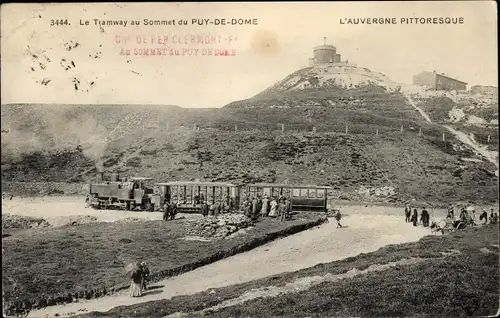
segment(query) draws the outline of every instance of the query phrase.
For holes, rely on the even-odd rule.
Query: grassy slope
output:
[[[277,232],[294,225],[306,223],[318,217],[304,215],[285,223],[281,223],[266,219],[256,224],[254,229],[228,240],[206,242],[177,240],[186,235],[187,220],[171,222],[164,221],[99,223],[70,227],[29,230],[11,236],[3,240],[2,278],[4,297],[8,301],[18,297],[22,300],[42,295],[46,296],[71,293],[103,286],[112,286],[126,282],[123,271],[125,265],[134,260],[140,259],[145,260],[150,264],[152,273],[190,263],[249,241],[257,237],[262,237],[272,232]]]
[[[460,297],[477,296],[481,302],[480,308],[473,313],[478,316],[495,314],[498,310],[499,280],[498,249],[490,245],[498,243],[498,226],[489,225],[482,228],[456,232],[448,236],[427,236],[417,242],[384,247],[373,253],[364,254],[331,263],[322,264],[296,272],[281,274],[242,284],[216,289],[214,293],[200,293],[190,296],[180,296],[167,300],[155,301],[129,306],[118,307],[104,313],[93,312],[78,317],[161,317],[177,312],[191,313],[191,316],[198,316],[194,312],[216,305],[226,300],[235,298],[254,288],[276,285],[284,285],[300,277],[319,275],[344,273],[354,268],[362,270],[373,264],[384,264],[406,258],[416,257],[427,258],[428,262],[397,267],[385,271],[370,273],[334,283],[323,283],[303,292],[283,295],[267,299],[256,299],[206,315],[210,316],[227,317],[316,316],[411,316],[415,315],[434,316],[465,316],[465,312],[460,305]],[[448,252],[453,249],[460,251],[460,254],[444,256],[440,252]],[[486,246],[494,252],[486,255],[478,250]]]
[[[2,106],[2,123],[10,124],[13,131],[35,131],[42,141],[49,139],[49,145],[59,142],[50,129],[51,118],[73,118],[73,122],[91,123],[91,132],[81,127],[64,135],[66,145],[72,149],[94,134],[101,137],[109,135],[111,140],[103,149],[84,149],[83,153],[57,154],[42,152],[28,154],[23,158],[8,158],[8,151],[2,152],[2,181],[87,181],[94,178],[93,160],[97,152],[103,160],[107,171],[127,174],[153,176],[158,180],[185,179],[221,180],[250,182],[257,181],[328,184],[339,190],[351,193],[360,186],[375,187],[391,185],[397,187],[404,197],[411,196],[421,199],[442,200],[443,196],[454,195],[453,199],[463,198],[497,200],[497,178],[488,175],[488,171],[496,170],[488,163],[462,163],[457,160],[459,156],[473,156],[468,150],[452,150],[459,143],[438,125],[428,125],[400,94],[389,94],[379,88],[364,87],[347,90],[331,88],[327,90],[311,89],[295,92],[264,94],[247,100],[235,102],[222,109],[202,110],[188,110],[175,107],[133,106],[94,106],[84,105],[57,111],[49,107],[51,116],[46,115],[42,106]],[[197,151],[211,151],[214,158],[200,170]],[[17,145],[12,140],[2,135],[2,147]],[[314,138],[308,136],[314,126],[318,130]],[[446,142],[438,141],[444,131],[448,136]],[[285,124],[285,135],[278,131],[281,123]],[[195,124],[200,127],[200,131],[187,130]],[[404,137],[398,132],[402,124],[405,129]],[[416,136],[421,127],[425,137]],[[347,123],[350,135],[343,135]],[[27,128],[26,123],[32,123],[36,128]],[[271,108],[275,106],[285,106],[289,108]],[[475,191],[480,186],[481,194]]]

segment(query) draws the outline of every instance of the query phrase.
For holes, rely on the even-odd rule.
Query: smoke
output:
[[[2,115],[2,128],[4,131],[1,136],[2,150],[6,151],[8,156],[13,156],[15,158],[22,154],[36,151],[70,149],[75,149],[80,146],[84,154],[95,162],[100,162],[109,144],[108,135],[108,130],[91,115],[87,113],[82,113],[65,107],[52,111],[42,107],[37,109],[31,109],[23,114],[8,114],[10,118],[5,118]]]
[[[100,161],[104,155],[109,143],[107,130],[103,125],[99,124],[93,116],[89,115],[81,115],[74,119],[70,120],[66,123],[72,128],[71,132],[72,138],[78,145],[81,145],[84,154],[96,162]]]

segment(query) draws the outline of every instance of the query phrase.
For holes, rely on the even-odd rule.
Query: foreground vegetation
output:
[[[216,254],[219,258],[230,255],[231,251],[244,245],[249,249],[281,235],[287,235],[292,228],[302,227],[304,229],[322,221],[322,216],[298,215],[291,220],[284,223],[269,219],[260,220],[253,228],[231,238],[209,241],[182,240],[191,224],[189,220],[132,222],[98,223],[69,227],[25,230],[4,238],[3,243],[2,278],[4,298],[8,303],[12,301],[23,302],[27,301],[34,306],[42,299],[53,298],[70,294],[86,298],[98,295],[89,295],[86,291],[106,288],[129,283],[123,269],[130,261],[143,260],[149,264],[152,274],[199,262],[210,262],[209,258]]]
[[[260,317],[283,316],[289,317],[322,316],[458,316],[474,315],[478,316],[493,315],[497,312],[499,303],[498,225],[490,225],[457,232],[447,236],[426,236],[418,242],[387,246],[376,251],[294,272],[281,274],[242,284],[216,289],[212,292],[199,293],[191,296],[178,296],[169,300],[153,301],[135,305],[118,307],[106,312],[92,312],[78,317],[161,317],[178,312],[182,312],[194,317],[199,316],[236,317]],[[255,288],[284,285],[302,277],[323,276],[328,273],[335,275],[345,273],[354,268],[362,270],[374,264],[383,264],[409,258],[424,258],[426,261],[410,265],[398,266],[382,271],[369,273],[331,283],[322,283],[302,292],[286,294],[269,298],[259,298],[214,311],[200,311],[215,306],[226,300],[234,299]],[[475,306],[476,299],[479,305]]]

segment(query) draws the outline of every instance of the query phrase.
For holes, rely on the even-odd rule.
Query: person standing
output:
[[[447,212],[449,217],[454,219],[454,206],[450,203],[448,207]]]
[[[129,295],[132,297],[138,297],[142,296],[142,284],[143,276],[141,271],[139,267],[138,269],[133,272],[131,276],[132,281],[131,284],[129,291]]]
[[[251,217],[253,218],[257,215],[258,209],[257,211],[258,206],[258,202],[257,198],[253,197],[255,198],[252,198],[251,203]]]
[[[415,227],[417,226],[418,218],[418,213],[417,209],[414,209],[413,212],[413,214],[411,218],[411,221]]]
[[[175,202],[171,202],[170,219],[173,220],[174,220],[177,213],[177,204]]]
[[[262,200],[262,206],[260,212],[263,217],[266,217],[268,214],[268,210],[269,200],[266,194]]]
[[[163,220],[166,221],[169,219],[170,215],[171,206],[170,205],[168,202],[165,202],[163,206]]]
[[[232,213],[233,211],[234,209],[235,211],[235,201],[233,197],[231,197],[229,201],[229,212]]]
[[[467,224],[469,221],[469,217],[466,209],[462,207],[461,212],[459,217],[461,221],[465,224]]]
[[[277,204],[277,203],[273,196],[273,198],[271,200],[270,207],[270,211],[269,216],[274,217],[278,216],[277,215],[277,210],[276,212]]]
[[[288,218],[291,215],[292,211],[291,207],[291,203],[290,199],[286,198],[285,199],[285,203],[286,211]]]
[[[497,213],[492,213],[492,216],[490,218],[490,224],[497,224],[498,222],[498,220],[499,218]]]
[[[411,207],[407,204],[405,208],[405,222],[408,223],[410,222],[411,218]]]
[[[286,206],[283,200],[278,204],[278,209],[280,216],[280,220],[283,221],[281,222],[286,221],[286,217],[287,213],[286,210]]]
[[[479,216],[479,220],[482,221],[483,221],[483,225],[488,223],[488,215],[487,210],[486,212],[483,208],[483,213]]]
[[[140,266],[143,279],[142,280],[142,288],[143,290],[147,290],[147,285],[149,281],[149,277],[150,273],[149,269],[147,266],[146,262],[142,261],[144,262],[141,262]]]
[[[245,216],[250,217],[251,217],[251,206],[250,202],[249,202],[245,200],[243,204],[243,208]]]
[[[209,212],[209,207],[206,201],[203,201],[201,208],[202,210],[202,215],[205,217],[207,217]]]
[[[340,222],[340,221],[342,217],[340,210],[340,209],[336,211],[335,216],[334,216],[337,222],[337,228],[341,228],[343,227],[341,223]]]
[[[210,204],[209,207],[209,213],[207,213],[211,216],[215,215],[214,214],[214,212],[215,204]]]
[[[424,227],[428,227],[429,223],[429,219],[430,217],[428,212],[425,207],[424,207],[421,213],[421,221]]]

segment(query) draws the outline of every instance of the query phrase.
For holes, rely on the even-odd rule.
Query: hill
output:
[[[2,181],[51,181],[86,182],[95,178],[95,163],[102,161],[107,171],[128,175],[150,176],[159,181],[172,180],[202,180],[244,182],[258,181],[320,184],[334,187],[333,197],[356,200],[384,200],[399,201],[414,198],[434,201],[470,199],[492,201],[497,200],[498,180],[493,173],[495,166],[476,155],[468,145],[464,145],[438,123],[428,123],[408,101],[400,86],[381,74],[359,67],[345,65],[336,67],[316,67],[299,70],[263,92],[249,99],[234,102],[220,109],[185,109],[177,106],[131,105],[2,105]]]

